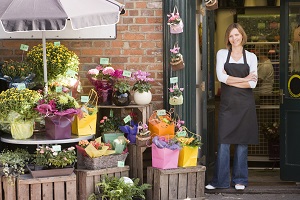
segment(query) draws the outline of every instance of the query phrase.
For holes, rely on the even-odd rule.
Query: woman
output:
[[[225,42],[227,49],[222,49],[217,52],[217,63],[216,70],[218,79],[221,83],[221,98],[218,125],[218,154],[216,163],[214,176],[210,184],[206,186],[206,189],[226,188],[230,188],[230,145],[234,143],[235,149],[233,167],[232,172],[231,183],[238,190],[244,190],[248,183],[248,165],[247,161],[248,151],[248,144],[258,144],[258,127],[257,120],[254,97],[251,89],[256,88],[257,80],[257,58],[255,54],[245,50],[243,46],[247,41],[247,36],[241,25],[234,23],[227,28],[225,35]]]

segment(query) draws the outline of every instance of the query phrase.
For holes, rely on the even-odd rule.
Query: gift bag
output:
[[[197,164],[198,153],[198,149],[197,145],[196,147],[185,146],[180,150],[179,155],[178,165],[179,167],[183,167],[196,166]]]
[[[152,167],[163,169],[170,169],[177,168],[178,166],[179,150],[171,150],[167,148],[159,148],[154,144],[152,144]]]
[[[131,125],[119,126],[120,130],[124,133],[126,137],[130,142],[131,144],[135,144],[136,142],[136,136],[138,132],[138,125],[136,122],[135,124],[133,120],[132,121],[131,119],[130,124]]]
[[[96,133],[97,112],[97,107],[98,97],[96,91],[92,89],[89,94],[89,101],[82,106],[81,108],[82,114],[80,115],[76,115],[74,120],[72,123],[72,133],[78,135],[92,135]]]
[[[183,32],[183,27],[184,27],[181,17],[180,19],[180,15],[177,7],[176,5],[173,10],[173,12],[168,15],[169,18],[167,23],[170,27],[170,33],[173,34],[178,34]]]
[[[13,121],[10,126],[11,130],[12,138],[21,140],[30,138],[33,134],[34,121],[32,120],[23,121],[19,120],[21,121]]]
[[[152,115],[149,118],[148,122],[149,126],[149,130],[151,133],[151,137],[158,136],[163,136],[167,135],[170,137],[174,136],[175,129],[175,125],[173,121],[172,120],[171,116],[168,112],[166,115],[160,116],[157,115],[157,111],[154,111]]]
[[[70,139],[71,137],[71,125],[73,117],[73,115],[66,115],[62,116],[54,115],[55,116],[51,116],[45,117],[45,123],[46,135],[48,138],[56,140],[57,139]]]

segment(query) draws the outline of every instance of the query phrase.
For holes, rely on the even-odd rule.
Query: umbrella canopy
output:
[[[46,50],[45,31],[62,30],[66,27],[66,21],[70,20],[74,30],[99,26],[116,24],[119,20],[120,12],[124,9],[124,5],[114,0],[1,0],[0,9],[0,18],[3,29],[7,32],[37,31],[43,31],[44,76],[44,81],[47,85],[47,73]]]

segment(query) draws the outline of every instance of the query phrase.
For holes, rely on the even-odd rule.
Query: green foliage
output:
[[[11,60],[9,61],[4,61],[4,63],[1,69],[1,74],[2,72],[3,76],[5,75],[11,77],[12,79],[17,78],[24,78],[28,76],[33,70],[31,63],[28,63],[24,61],[20,62]]]
[[[139,179],[135,179],[134,178],[133,183],[126,183],[123,178],[111,177],[106,176],[102,181],[96,184],[96,186],[99,190],[99,194],[95,194],[95,193],[89,196],[88,200],[95,200],[99,199],[106,200],[131,200],[134,198],[146,199],[145,194],[145,190],[150,189],[152,185],[148,184],[145,184],[139,185]]]
[[[123,93],[130,92],[131,88],[131,85],[125,80],[121,81],[123,80],[118,80],[118,81],[114,83],[113,88],[114,86],[115,91],[120,91],[118,92]]]
[[[4,149],[0,154],[0,166],[1,164],[3,168],[2,169],[3,174],[7,177],[14,177],[24,174],[25,169],[26,165],[30,160],[32,157],[27,150],[23,149],[16,149],[15,151]]]
[[[100,121],[99,125],[99,129],[100,133],[108,132],[112,132],[119,131],[119,126],[123,125],[123,124],[120,118],[116,116],[109,117],[105,116],[103,116],[103,117]]]

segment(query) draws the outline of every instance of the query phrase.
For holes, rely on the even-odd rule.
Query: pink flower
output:
[[[169,88],[170,93],[171,92],[174,92],[174,89],[173,88]]]
[[[94,75],[98,75],[99,74],[99,70],[97,69],[90,69],[88,72],[88,74]]]
[[[175,54],[179,53],[180,47],[175,47],[172,49],[170,49],[170,52],[174,54]]]
[[[104,75],[113,75],[115,71],[112,67],[105,67],[102,72]]]
[[[96,66],[96,68],[98,71],[102,71],[103,69],[104,68],[100,65]]]
[[[102,124],[106,121],[102,119],[103,120],[100,120],[101,125]]]
[[[109,118],[107,116],[103,116],[103,120],[107,120]]]

